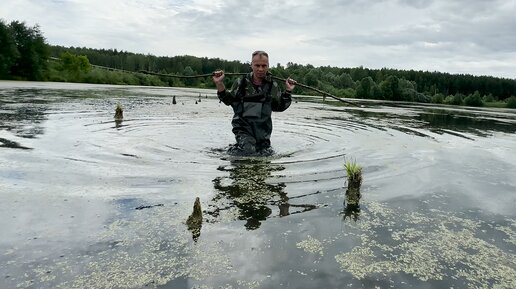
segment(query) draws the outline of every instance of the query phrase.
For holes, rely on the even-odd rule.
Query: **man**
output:
[[[224,104],[232,106],[234,113],[232,121],[232,130],[235,135],[237,144],[230,149],[230,153],[240,155],[267,155],[272,153],[270,146],[270,138],[272,131],[272,124],[271,115],[272,111],[284,111],[291,105],[291,95],[292,91],[295,87],[296,82],[288,77],[285,83],[286,88],[285,92],[280,93],[277,83],[268,75],[269,61],[268,54],[263,51],[255,51],[252,55],[252,72],[237,80],[232,86],[231,91],[226,90],[224,83],[224,72],[220,70],[214,73],[213,80],[217,88],[217,94],[219,98]]]

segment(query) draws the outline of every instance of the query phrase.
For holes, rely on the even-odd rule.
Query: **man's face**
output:
[[[264,55],[256,55],[252,57],[252,62],[251,64],[253,73],[256,77],[261,78],[265,78],[267,72],[269,67],[269,64],[268,57]]]

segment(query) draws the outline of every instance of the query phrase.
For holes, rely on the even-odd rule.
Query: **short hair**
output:
[[[257,56],[255,55],[262,56],[266,56],[267,58],[269,57],[267,52],[259,50],[256,51],[255,50],[252,54],[252,57]]]

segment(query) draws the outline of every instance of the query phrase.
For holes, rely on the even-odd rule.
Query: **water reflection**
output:
[[[44,133],[42,123],[47,119],[46,112],[48,109],[47,101],[37,97],[41,91],[32,89],[28,90],[19,89],[21,90],[15,90],[13,94],[9,93],[4,93],[0,94],[0,130],[5,130],[11,132],[18,137],[29,138],[33,138]],[[9,145],[9,143],[17,143],[11,140],[5,140],[4,147],[22,148],[23,147]]]
[[[9,140],[4,138],[0,138],[0,147],[13,148],[18,149],[29,150],[33,148],[26,147],[21,145],[17,142]]]
[[[461,137],[471,139],[459,133],[466,133],[481,137],[487,137],[491,135],[495,132],[510,133],[508,134],[516,133],[516,126],[514,122],[514,116],[507,113],[503,114],[490,111],[462,111],[434,108],[418,107],[419,111],[412,113],[395,113],[398,111],[394,111],[346,110],[346,112],[358,117],[357,121],[372,120],[375,122],[372,124],[378,126],[379,124],[409,134],[425,137],[431,136],[409,128],[420,129],[424,129],[439,134],[450,134]]]
[[[116,119],[114,120],[115,124],[115,128],[117,128],[117,129],[122,127],[123,119]]]
[[[245,225],[246,229],[251,230],[259,228],[262,222],[268,218],[274,216],[273,211],[274,206],[278,209],[277,216],[282,217],[292,214],[308,211],[316,208],[316,205],[308,204],[293,204],[289,202],[289,198],[284,190],[286,185],[283,182],[273,183],[274,177],[271,173],[282,171],[286,168],[278,164],[273,164],[266,158],[261,158],[257,157],[232,160],[230,165],[226,167],[219,167],[218,169],[229,173],[229,177],[218,177],[213,180],[214,187],[219,193],[212,199],[208,214],[216,218],[226,213],[234,215],[237,219],[246,221]],[[300,208],[292,212],[291,208]]]
[[[359,204],[356,204],[344,203],[344,209],[342,213],[341,214],[343,215],[342,220],[344,221],[347,219],[355,221],[355,222],[359,220],[361,210]]]

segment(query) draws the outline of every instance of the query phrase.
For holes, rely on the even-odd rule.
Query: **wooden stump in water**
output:
[[[188,230],[192,232],[192,237],[194,241],[197,241],[200,236],[201,229],[202,227],[202,223],[203,219],[201,206],[199,197],[196,197],[196,199],[194,203],[193,210],[192,214],[189,216],[186,222],[187,226],[188,226]]]
[[[121,105],[119,104],[117,104],[115,112],[115,117],[114,115],[115,120],[123,120],[123,109]]]

